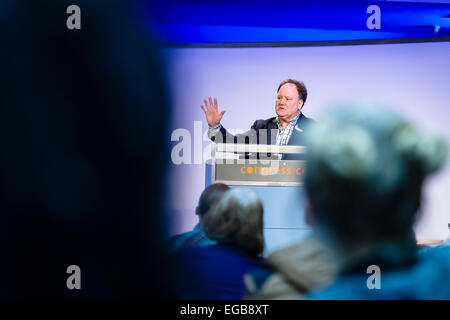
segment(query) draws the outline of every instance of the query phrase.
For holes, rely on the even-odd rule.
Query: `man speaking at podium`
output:
[[[286,79],[281,82],[278,88],[275,109],[277,116],[264,120],[256,120],[249,131],[242,134],[234,135],[230,133],[222,126],[220,122],[226,110],[222,110],[219,114],[217,99],[209,97],[208,102],[205,98],[204,103],[201,107],[205,114],[209,126],[208,137],[213,141],[217,143],[235,143],[258,144],[287,145],[304,145],[303,140],[303,132],[305,128],[312,120],[304,116],[301,111],[307,98],[307,90],[303,82],[291,79]]]

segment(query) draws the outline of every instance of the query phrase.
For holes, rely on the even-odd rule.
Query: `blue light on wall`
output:
[[[419,38],[438,38],[450,37],[450,4],[440,3],[399,2],[389,1],[290,1],[270,1],[236,0],[220,1],[190,0],[182,1],[170,0],[163,2],[146,3],[145,9],[140,11],[144,20],[151,21],[159,41],[167,44],[263,43],[357,40]],[[380,9],[381,28],[377,30],[369,30],[365,24],[370,15],[366,11],[370,5],[377,5]]]

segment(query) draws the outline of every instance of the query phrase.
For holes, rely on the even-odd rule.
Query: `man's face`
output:
[[[297,89],[295,85],[291,83],[287,83],[282,86],[278,92],[276,102],[276,113],[281,120],[289,121],[295,117],[299,112],[303,104],[303,100],[299,99],[299,95]]]

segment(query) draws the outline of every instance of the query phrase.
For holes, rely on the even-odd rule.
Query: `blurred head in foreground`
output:
[[[308,219],[319,236],[326,240],[345,260],[387,243],[414,243],[413,225],[420,207],[422,188],[425,178],[443,166],[447,155],[447,145],[443,139],[421,132],[399,114],[387,109],[360,107],[362,108],[341,108],[330,111],[319,123],[314,125],[308,133],[308,168],[305,179],[305,187],[309,202]]]
[[[1,50],[2,89],[1,102],[2,157],[1,174],[2,178],[0,228],[0,298],[86,298],[90,299],[145,298],[160,298],[168,296],[169,285],[165,282],[166,267],[159,251],[163,222],[165,167],[167,160],[167,133],[168,105],[155,51],[148,38],[137,25],[127,2],[97,1],[76,1],[81,9],[81,30],[69,30],[66,26],[66,10],[71,1],[53,1],[25,2],[8,1],[2,4],[0,26],[11,31],[5,34],[7,46]],[[73,264],[81,269],[81,289],[69,289],[66,282],[71,274],[66,271]]]
[[[222,183],[214,183],[206,188],[201,194],[196,209],[196,213],[199,218],[199,222],[202,223],[205,216],[214,206],[219,201],[226,191],[230,189],[228,186]]]
[[[219,202],[208,214],[204,219],[204,224],[205,232],[209,238],[216,241],[220,244],[230,245],[244,250],[253,254],[259,254],[264,250],[263,227],[263,206],[261,201],[255,193],[249,189],[239,188],[233,188],[225,193]]]
[[[179,298],[192,300],[215,299],[237,300],[242,298],[245,292],[245,287],[243,279],[244,274],[261,266],[262,261],[259,255],[264,250],[263,231],[263,207],[261,201],[253,191],[242,188],[233,188],[223,194],[219,202],[208,212],[204,218],[203,224],[206,235],[218,244],[206,246],[186,246],[176,251],[173,256],[175,265],[183,265],[183,273],[179,272],[177,291]]]

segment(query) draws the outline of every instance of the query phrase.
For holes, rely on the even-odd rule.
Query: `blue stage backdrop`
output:
[[[168,74],[174,108],[171,131],[172,162],[170,166],[170,235],[190,230],[198,222],[194,212],[197,200],[205,185],[205,161],[210,157],[210,143],[206,137],[207,125],[200,105],[205,97],[217,97],[220,109],[227,109],[222,122],[227,128],[241,130],[248,129],[255,119],[264,119],[275,115],[276,90],[279,82],[288,77],[304,81],[309,91],[308,99],[303,110],[306,116],[318,119],[329,107],[356,101],[370,102],[396,109],[421,127],[444,134],[450,142],[449,76],[450,64],[450,42],[432,42],[424,43],[386,44],[268,48],[162,48],[162,54],[167,60],[169,70]],[[415,228],[418,240],[443,239],[448,237],[450,176],[449,167],[432,177],[426,185],[422,216]]]

